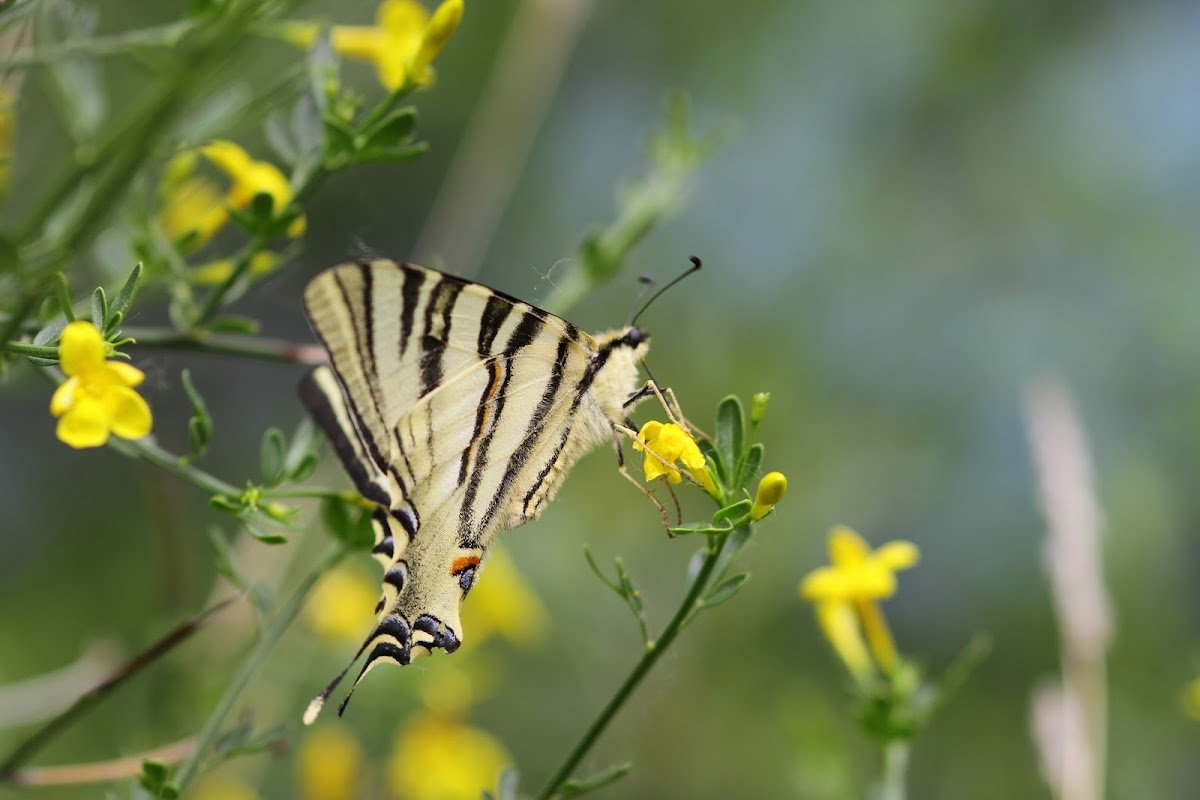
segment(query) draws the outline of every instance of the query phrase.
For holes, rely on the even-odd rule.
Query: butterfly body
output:
[[[557,491],[571,466],[585,453],[617,436],[639,387],[638,367],[650,340],[632,326],[593,337],[563,319],[483,285],[414,265],[378,260],[343,264],[317,275],[305,290],[305,302],[310,321],[330,355],[330,367],[318,367],[301,383],[300,398],[326,434],[359,493],[379,506],[372,516],[376,537],[373,553],[385,569],[377,622],[358,653],[370,650],[358,681],[378,662],[405,664],[437,647],[452,653],[463,640],[458,607],[478,576],[485,553],[498,532],[537,518]],[[305,721],[313,719],[341,676],[310,707]]]

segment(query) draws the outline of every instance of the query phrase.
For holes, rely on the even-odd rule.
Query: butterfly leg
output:
[[[665,531],[670,538],[674,537],[670,530],[669,518],[661,502],[633,476],[628,472],[624,457],[620,439],[617,433],[634,433],[623,426],[614,426],[614,445],[618,460],[618,470],[621,475],[632,484],[652,502],[660,514]],[[679,513],[678,501],[672,490],[672,497],[675,501],[676,509]],[[679,518],[681,522],[681,512]]]
[[[633,394],[622,405],[627,408],[651,395],[655,397],[665,412],[669,421],[677,425],[690,433],[695,432],[707,439],[711,438],[688,420],[683,414],[679,403],[672,389],[668,387],[663,389],[652,379],[646,382],[638,391]]]

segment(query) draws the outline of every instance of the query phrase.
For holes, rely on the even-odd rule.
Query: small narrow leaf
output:
[[[704,438],[697,438],[696,440],[699,448],[706,458],[711,468],[711,472],[719,485],[731,488],[728,479],[730,477],[721,455],[712,442]]]
[[[349,543],[352,537],[352,525],[349,512],[344,501],[337,498],[327,497],[322,499],[319,512],[322,523],[334,539],[340,542]]]
[[[635,613],[641,613],[642,609],[641,595],[630,579],[622,558],[618,557],[614,558],[615,562],[622,595],[627,601]]]
[[[286,544],[288,540],[285,536],[279,533],[268,530],[253,522],[247,519],[243,519],[243,524],[247,532],[256,539],[265,544]]]
[[[747,498],[719,510],[713,515],[712,522],[715,524],[724,523],[729,524],[728,521],[733,520],[748,514],[753,505],[752,501],[748,499]]]
[[[205,452],[213,430],[213,421],[204,401],[192,382],[189,369],[184,369],[181,374],[181,381],[194,415],[189,419],[188,426],[191,443],[191,450],[190,459],[200,458]]]
[[[611,766],[594,774],[581,778],[570,779],[560,786],[558,796],[562,798],[573,798],[597,790],[618,780],[632,770],[632,763],[626,762]]]
[[[723,581],[704,596],[701,602],[705,607],[712,607],[722,604],[734,596],[750,578],[750,573],[745,572],[734,575]]]
[[[596,563],[591,553],[589,548],[584,546],[584,554],[588,564],[595,575],[607,586],[620,597],[624,597],[621,588],[617,583],[612,581],[604,574]]]
[[[691,589],[693,584],[697,577],[707,556],[707,550],[702,548],[693,554],[688,563],[685,573],[685,583],[684,587],[685,593]]]
[[[286,443],[284,435],[278,428],[271,427],[265,431],[260,444],[260,464],[261,474],[265,485],[269,487],[277,486],[284,478],[284,467],[286,452]]]
[[[403,163],[414,159],[425,153],[428,148],[427,143],[423,142],[406,146],[380,147],[372,147],[361,150],[355,158],[355,163]]]
[[[104,330],[107,316],[107,301],[105,293],[102,287],[97,287],[92,294],[91,303],[91,319],[96,328],[102,331]]]
[[[292,138],[292,133],[284,116],[279,110],[275,110],[268,116],[264,125],[264,135],[267,143],[274,154],[280,161],[289,166],[295,163],[298,157],[297,148]]]
[[[284,473],[289,480],[299,483],[308,479],[314,473],[317,463],[317,454],[318,440],[315,426],[309,417],[303,416],[293,435],[285,457],[283,467]]]
[[[721,454],[727,465],[737,465],[742,458],[744,433],[744,415],[740,400],[735,396],[731,395],[722,400],[718,408],[715,433],[717,449]]]
[[[109,308],[109,316],[105,323],[109,327],[114,327],[109,324],[116,315],[120,314],[123,318],[127,318],[129,310],[137,293],[143,269],[142,265],[139,261],[133,268]]]
[[[415,128],[417,116],[414,107],[395,109],[362,134],[364,141],[364,150],[376,147],[385,148],[392,147],[407,142],[410,138]]]
[[[207,329],[213,332],[232,333],[251,335],[258,333],[260,326],[256,320],[246,317],[235,315],[223,315],[206,324]]]
[[[670,532],[675,535],[686,535],[702,533],[705,534],[720,534],[727,533],[733,529],[733,525],[728,520],[724,520],[719,523],[707,522],[688,523],[680,526],[669,528]]]
[[[56,289],[56,295],[60,309],[67,321],[75,321],[76,318],[70,297],[69,288],[66,276],[62,272],[58,272],[55,279]]]

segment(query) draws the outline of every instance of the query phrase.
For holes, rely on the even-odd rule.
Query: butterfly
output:
[[[558,316],[483,285],[424,267],[387,260],[365,260],[338,265],[315,276],[303,295],[309,320],[328,353],[330,364],[310,371],[299,387],[301,401],[325,434],[359,494],[377,506],[371,517],[375,535],[373,554],[385,567],[376,623],[351,663],[367,652],[367,659],[337,713],[342,714],[358,682],[378,663],[404,664],[437,648],[453,653],[462,643],[459,606],[479,576],[487,549],[499,532],[538,518],[577,459],[604,441],[614,441],[621,459],[621,436],[632,434],[627,412],[650,392],[639,384],[639,365],[649,348],[649,337],[634,325],[592,336]],[[309,706],[303,718],[310,724],[348,670],[348,665]]]

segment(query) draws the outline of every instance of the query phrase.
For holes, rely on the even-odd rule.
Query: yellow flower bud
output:
[[[768,514],[772,509],[786,495],[787,485],[787,478],[781,473],[776,471],[767,474],[760,481],[757,489],[755,502],[750,512],[751,519],[758,521]]]

